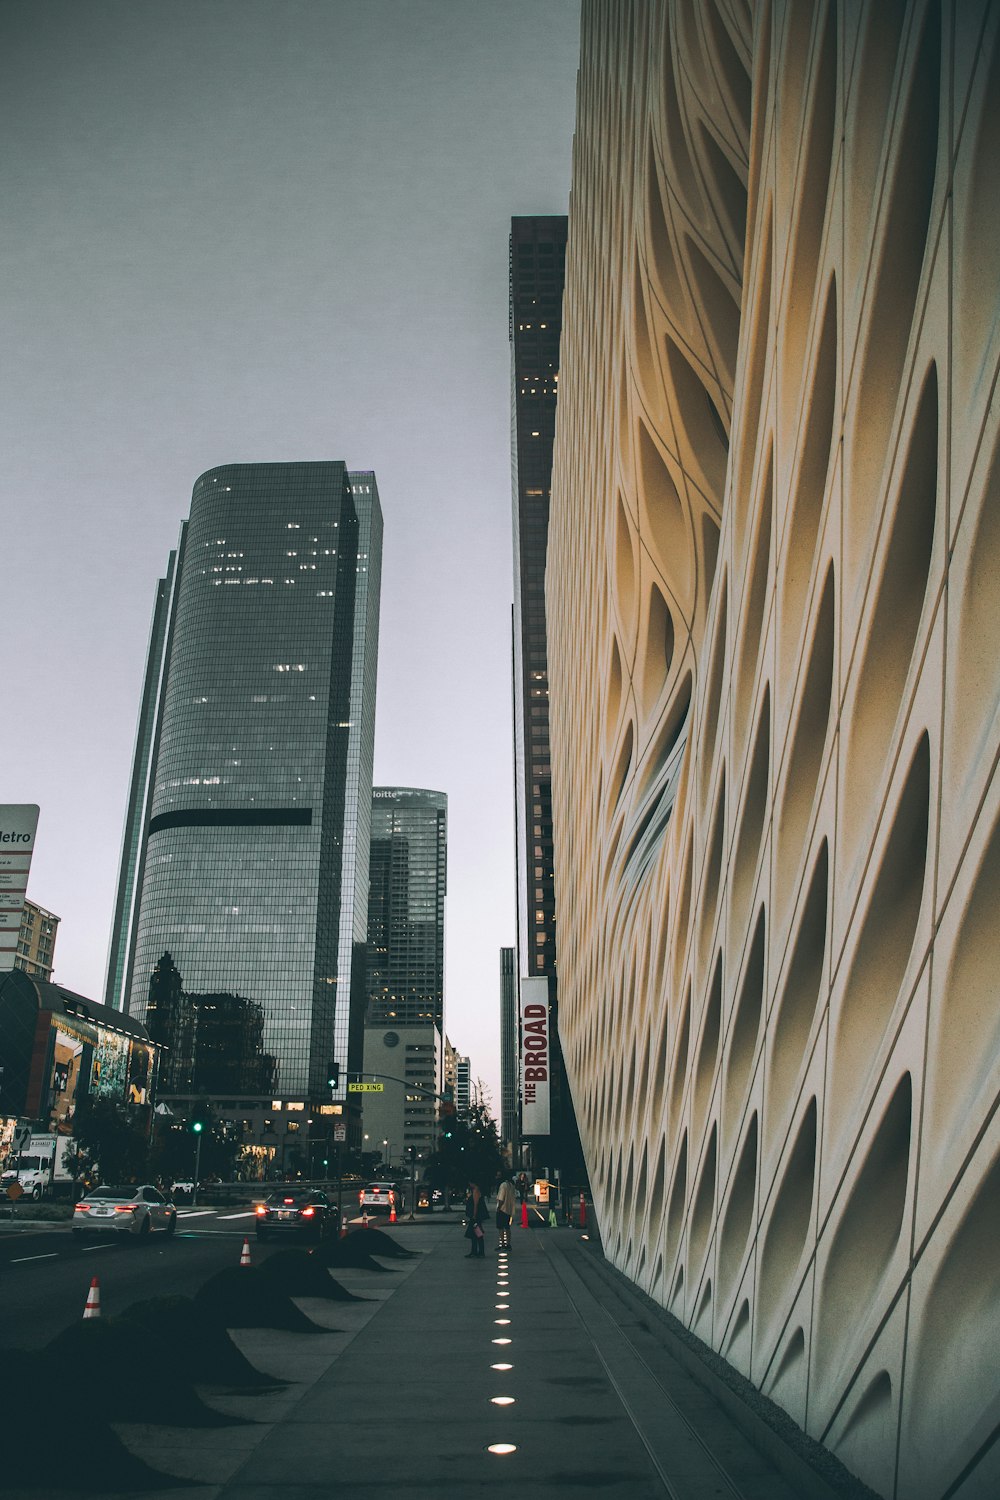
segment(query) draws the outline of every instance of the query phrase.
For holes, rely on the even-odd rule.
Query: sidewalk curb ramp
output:
[[[321,1334],[335,1331],[319,1325],[303,1313],[288,1296],[263,1277],[259,1267],[244,1268],[237,1265],[222,1269],[207,1280],[195,1295],[195,1304],[205,1315],[224,1328],[269,1328],[306,1333]]]
[[[50,1359],[50,1368],[57,1368],[70,1389],[99,1393],[103,1413],[112,1420],[146,1422],[165,1425],[203,1428],[254,1425],[246,1418],[227,1415],[210,1408],[195,1391],[190,1379],[180,1376],[175,1370],[152,1359],[144,1362],[141,1380],[135,1377],[135,1355],[142,1342],[138,1326],[117,1317],[74,1323],[53,1339],[45,1351]]]
[[[157,1352],[157,1359],[197,1383],[237,1388],[244,1394],[273,1392],[287,1387],[288,1382],[260,1371],[249,1361],[231,1338],[227,1330],[203,1315],[192,1298],[178,1295],[147,1299],[133,1303],[122,1313],[122,1321],[133,1324],[142,1330],[144,1337],[152,1340]]]

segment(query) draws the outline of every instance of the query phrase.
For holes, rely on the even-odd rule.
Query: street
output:
[[[171,1240],[159,1233],[147,1243],[75,1239],[68,1228],[11,1230],[7,1225],[0,1234],[0,1345],[4,1349],[41,1349],[71,1322],[81,1317],[92,1276],[99,1276],[103,1315],[118,1314],[136,1300],[152,1296],[192,1295],[213,1272],[238,1261],[243,1236],[249,1235],[255,1262],[271,1249],[258,1251],[254,1238],[254,1215],[252,1209],[179,1209],[177,1233]]]

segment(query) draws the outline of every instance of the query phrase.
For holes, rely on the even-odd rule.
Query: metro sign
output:
[[[25,900],[30,866],[39,814],[37,804],[0,805],[0,973],[13,969]]]

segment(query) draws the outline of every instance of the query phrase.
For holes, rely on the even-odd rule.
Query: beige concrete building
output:
[[[34,978],[51,981],[54,963],[54,950],[60,918],[25,898],[13,967],[23,970]]]
[[[561,1033],[606,1250],[612,1260],[882,1495],[907,1500],[999,1494],[1000,1021],[996,908],[1000,897],[1000,410],[995,399],[1000,339],[1000,6],[990,0],[585,0],[547,584]]]

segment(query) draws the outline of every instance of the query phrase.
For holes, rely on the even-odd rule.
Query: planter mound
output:
[[[194,1390],[191,1381],[157,1360],[139,1326],[119,1318],[102,1318],[78,1321],[61,1332],[47,1347],[52,1369],[58,1369],[69,1390],[96,1393],[102,1413],[111,1420],[206,1428],[246,1425],[245,1419],[224,1415],[205,1404]]]
[[[36,1490],[43,1496],[55,1489],[106,1496],[122,1491],[147,1493],[186,1486],[192,1483],[155,1470],[130,1452],[102,1414],[91,1403],[73,1399],[61,1401],[57,1429],[53,1427],[52,1401],[32,1399],[17,1402],[16,1440],[5,1443],[2,1464],[2,1488]],[[25,1391],[41,1392],[51,1388],[53,1365],[47,1351],[2,1351],[0,1361],[8,1371],[15,1371]]]
[[[356,1236],[352,1234],[346,1238],[333,1241],[325,1246],[317,1247],[316,1256],[325,1266],[368,1270],[386,1274],[396,1274],[388,1268],[377,1263],[363,1244],[355,1243]]]
[[[362,1227],[351,1232],[349,1239],[358,1241],[369,1254],[394,1259],[415,1258],[421,1253],[403,1247],[387,1233],[378,1229]]]
[[[307,1333],[324,1333],[328,1331],[306,1316],[292,1301],[288,1294],[280,1290],[255,1267],[230,1266],[214,1274],[197,1292],[194,1301],[200,1312],[223,1328],[269,1328]]]
[[[166,1296],[135,1302],[124,1311],[123,1320],[138,1325],[150,1348],[155,1348],[157,1363],[196,1384],[215,1384],[247,1390],[275,1390],[288,1384],[258,1370],[241,1352],[224,1327],[206,1316],[189,1296]]]

